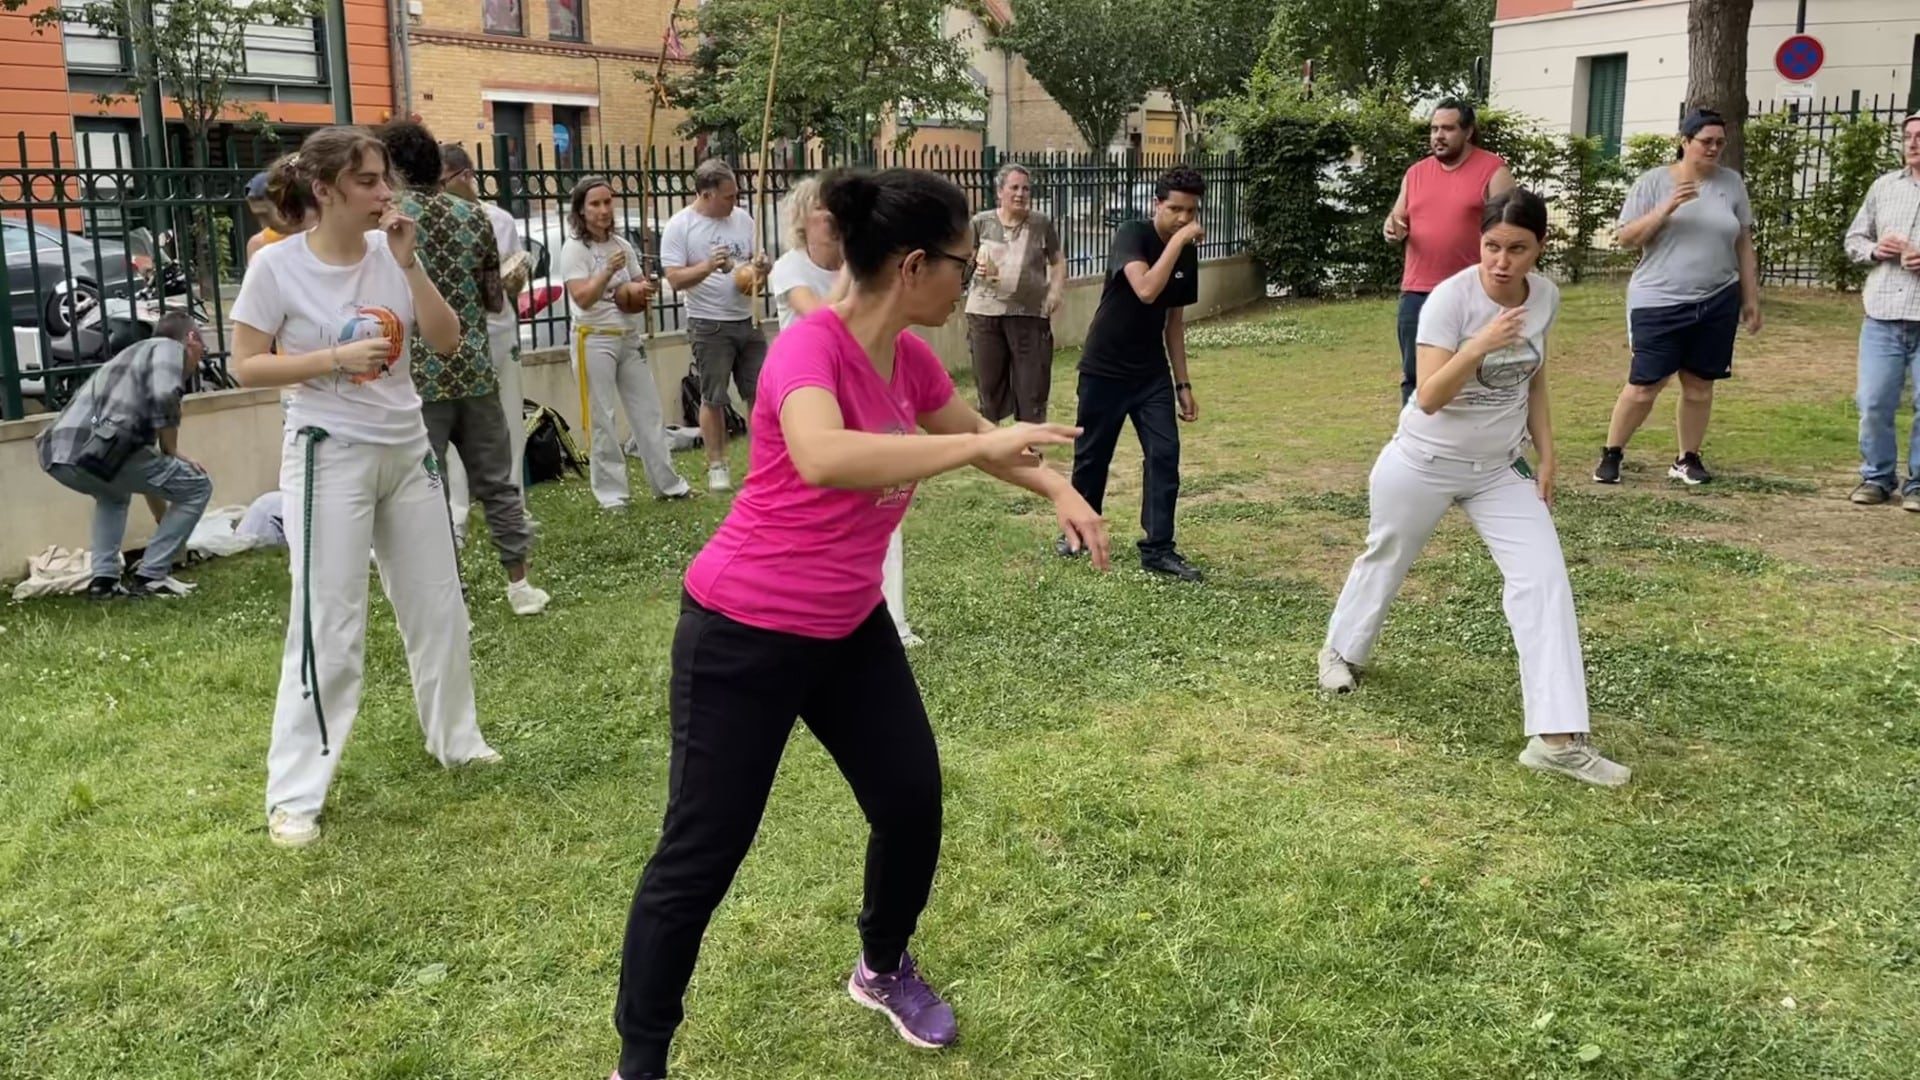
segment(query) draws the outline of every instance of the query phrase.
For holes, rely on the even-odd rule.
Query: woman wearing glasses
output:
[[[1624,201],[1618,233],[1619,243],[1642,253],[1628,288],[1629,343],[1633,352],[1629,378],[1614,407],[1602,458],[1592,477],[1597,483],[1619,484],[1626,443],[1646,419],[1663,388],[1678,374],[1683,395],[1678,412],[1678,455],[1668,471],[1668,477],[1692,486],[1712,480],[1700,456],[1712,405],[1715,382],[1731,377],[1735,337],[1741,323],[1753,334],[1761,329],[1757,257],[1753,240],[1751,207],[1741,174],[1718,164],[1726,143],[1726,121],[1715,112],[1694,109],[1682,122],[1678,160],[1642,174]]]
[[[1066,538],[1107,565],[1105,525],[1063,477],[1041,465],[1034,448],[1069,444],[1079,429],[1051,424],[991,425],[959,396],[935,352],[906,328],[944,324],[967,289],[974,265],[967,198],[951,181],[921,170],[894,169],[875,175],[841,172],[822,178],[819,199],[836,223],[852,285],[846,298],[817,309],[778,335],[762,372],[753,412],[749,475],[724,522],[688,570],[671,660],[671,778],[664,825],[630,911],[615,1016],[623,1047],[616,1079],[657,1080],[666,1075],[668,1051],[704,931],[754,838],[792,723],[798,715],[831,755],[852,788],[870,829],[857,957],[847,987],[855,1000],[886,1015],[904,1040],[921,1047],[943,1047],[957,1038],[954,1016],[905,951],[933,882],[941,836],[941,782],[937,749],[912,671],[880,594],[884,552],[920,481],[970,465],[1051,500]]]

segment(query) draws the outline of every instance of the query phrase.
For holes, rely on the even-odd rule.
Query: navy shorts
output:
[[[1664,307],[1632,309],[1629,313],[1629,341],[1633,355],[1628,383],[1636,385],[1655,385],[1682,371],[1705,380],[1719,380],[1731,377],[1735,339],[1739,326],[1741,303],[1740,285],[1736,282],[1702,301]]]

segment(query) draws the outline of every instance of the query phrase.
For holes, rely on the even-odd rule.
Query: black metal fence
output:
[[[1764,282],[1772,283],[1857,288],[1863,269],[1853,266],[1843,250],[1844,234],[1874,179],[1900,165],[1899,138],[1901,120],[1911,112],[1902,98],[1892,95],[1867,97],[1857,91],[1844,98],[1753,101],[1745,130],[1745,179],[1755,217],[1755,237]]]
[[[10,303],[0,308],[0,418],[19,418],[27,398],[55,408],[105,357],[79,347],[75,330],[95,310],[190,308],[209,329],[205,380],[223,386],[230,328],[227,312],[244,270],[245,241],[260,229],[243,196],[254,168],[156,169],[121,160],[76,159],[72,141],[22,136],[0,146],[0,216]],[[977,211],[995,206],[994,181],[1000,167],[1017,159],[1032,172],[1035,208],[1055,220],[1072,277],[1102,271],[1111,234],[1119,222],[1150,213],[1154,181],[1176,159],[1147,156],[1009,155],[928,148],[914,151],[772,154],[764,165],[753,155],[730,157],[740,182],[742,203],[753,213],[770,256],[787,248],[777,206],[799,179],[833,165],[908,166],[940,172],[960,185]],[[482,197],[510,210],[535,261],[536,276],[518,300],[524,347],[564,345],[570,330],[563,285],[553,277],[566,238],[569,192],[584,175],[604,175],[615,190],[617,226],[651,259],[666,221],[692,201],[696,157],[689,148],[655,152],[645,168],[632,148],[574,147],[561,163],[549,164],[548,147],[532,147],[532,160],[498,160],[491,146],[472,147]],[[1233,156],[1184,159],[1206,178],[1204,258],[1234,254],[1244,249],[1244,172]],[[676,332],[684,322],[680,298],[664,287],[654,301],[653,324],[660,332]]]

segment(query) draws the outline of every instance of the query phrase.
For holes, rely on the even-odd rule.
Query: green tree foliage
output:
[[[898,117],[901,141],[911,135],[916,119],[982,110],[986,97],[970,75],[965,37],[945,31],[943,0],[708,0],[697,12],[700,41],[692,56],[694,72],[669,84],[668,101],[690,114],[682,133],[719,135],[722,145],[740,149],[758,144],[777,17],[786,14],[773,109],[773,135],[867,144],[889,114]],[[642,83],[652,80],[651,69],[634,72]]]
[[[1170,82],[1163,37],[1169,32],[1167,10],[1153,0],[1022,0],[1016,5],[1014,22],[995,31],[994,47],[1022,56],[1033,76],[1068,115],[1087,147],[1097,151],[1107,146],[1124,120],[1149,91]]]
[[[1493,0],[1279,0],[1263,59],[1277,70],[1298,73],[1304,60],[1315,62],[1315,86],[1356,96],[1413,98],[1468,89],[1475,60],[1489,55]]]

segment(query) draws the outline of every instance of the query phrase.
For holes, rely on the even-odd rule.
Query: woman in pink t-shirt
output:
[[[764,366],[752,418],[749,478],[727,518],[690,567],[672,654],[670,792],[659,844],[640,880],[627,928],[615,1021],[623,1046],[616,1080],[660,1080],[705,927],[753,840],[793,719],[800,716],[842,769],[871,828],[859,929],[863,949],[847,985],[855,1001],[885,1013],[905,1040],[923,1047],[945,1047],[957,1037],[953,1013],[922,977],[905,948],[929,895],[940,843],[941,785],[935,741],[902,645],[883,603],[880,584],[887,543],[921,479],[971,465],[1052,500],[1069,543],[1088,548],[1103,569],[1109,548],[1104,523],[1062,476],[1041,465],[1033,447],[1071,444],[1079,429],[1057,424],[991,425],[956,395],[938,356],[906,327],[943,325],[965,293],[973,268],[967,199],[957,186],[929,172],[899,169],[876,174],[837,172],[822,179],[821,200],[836,219],[853,285],[847,298],[815,312],[779,335]]]

